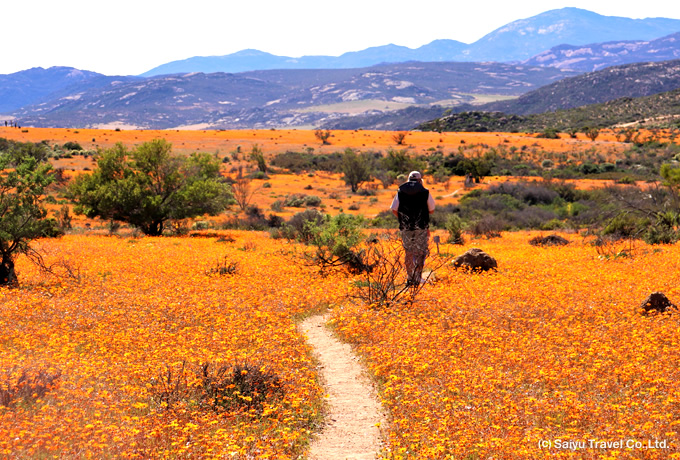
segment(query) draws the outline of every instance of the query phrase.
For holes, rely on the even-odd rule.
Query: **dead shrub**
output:
[[[0,386],[0,405],[12,409],[18,405],[27,404],[31,404],[45,396],[48,392],[56,387],[57,380],[61,377],[61,371],[52,372],[42,369],[33,372],[29,370],[23,369],[16,380],[11,377],[12,371],[7,372],[6,382]]]
[[[238,267],[238,262],[232,261],[229,260],[228,256],[224,256],[222,259],[217,262],[216,266],[207,270],[206,274],[211,275],[232,275],[236,274]]]
[[[405,252],[399,234],[386,232],[377,237],[371,238],[362,254],[363,264],[371,269],[362,271],[362,279],[354,285],[358,288],[349,296],[354,300],[363,302],[375,308],[387,307],[401,303],[414,303],[428,281],[434,280],[433,273],[451,260],[450,255],[433,255],[430,249],[423,265],[430,268],[422,273],[423,277],[421,283],[408,283],[405,262]]]
[[[634,257],[640,253],[640,242],[634,238],[620,238],[596,235],[592,238],[587,239],[595,249],[598,255],[598,258],[606,260],[624,258],[630,258]]]
[[[236,241],[234,237],[230,234],[226,234],[221,236],[215,241],[217,242],[232,243]]]
[[[169,366],[159,379],[151,379],[151,398],[161,410],[173,410],[182,405],[217,411],[254,411],[261,414],[267,401],[280,400],[284,392],[280,378],[260,364],[238,363],[232,366],[207,363],[189,367],[184,361],[180,368],[173,370]]]

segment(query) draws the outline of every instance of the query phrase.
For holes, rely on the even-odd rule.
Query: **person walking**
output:
[[[398,218],[401,237],[405,253],[405,265],[407,273],[407,286],[419,285],[421,281],[421,276],[425,260],[428,253],[429,225],[429,215],[435,211],[435,202],[428,190],[424,187],[421,173],[413,170],[408,177],[408,181],[400,185],[391,205],[392,212]]]

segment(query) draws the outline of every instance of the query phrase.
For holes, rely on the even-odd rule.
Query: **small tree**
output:
[[[365,155],[360,155],[350,148],[347,148],[344,153],[342,160],[341,169],[344,175],[343,178],[346,184],[350,185],[352,192],[356,193],[362,183],[371,180],[372,176],[372,169],[370,159]]]
[[[14,261],[17,254],[24,254],[39,262],[41,257],[29,247],[32,240],[46,236],[52,236],[58,233],[55,220],[46,218],[47,212],[42,204],[46,187],[53,181],[50,164],[39,161],[36,157],[31,155],[19,156],[14,153],[0,153],[0,186],[0,285],[8,285],[15,284],[17,280],[14,268]]]
[[[446,219],[444,226],[448,233],[447,243],[456,244],[464,244],[463,231],[463,223],[461,219],[458,215],[454,214],[450,214]]]
[[[232,185],[232,190],[234,199],[241,210],[244,211],[246,210],[253,196],[259,189],[259,188],[252,190],[250,184],[251,180],[241,174],[240,174]]]
[[[616,135],[617,139],[621,142],[632,143],[636,133],[639,137],[639,132],[635,128],[631,127],[627,127],[620,130]]]
[[[58,227],[62,231],[64,231],[72,228],[72,217],[70,213],[70,209],[68,205],[64,204],[59,210],[54,213]]]
[[[314,133],[316,138],[322,142],[322,145],[330,145],[330,143],[328,140],[331,135],[331,131],[327,130],[316,129]]]
[[[250,160],[256,164],[259,170],[263,173],[267,173],[267,168],[266,161],[264,157],[262,149],[256,144],[252,148],[250,155]]]
[[[409,156],[408,151],[405,149],[396,150],[388,147],[387,154],[380,162],[382,167],[397,174],[407,174],[413,170],[421,170],[426,167],[425,163],[420,159]]]
[[[103,152],[98,161],[98,166],[91,174],[79,176],[69,187],[69,195],[76,203],[75,211],[86,216],[131,223],[147,235],[161,235],[167,221],[194,217],[205,214],[214,215],[223,210],[233,199],[230,189],[223,181],[219,173],[220,162],[208,153],[194,153],[188,158],[171,155],[172,144],[159,139],[142,144],[130,152],[121,144]]]
[[[574,138],[573,139],[577,138],[578,129],[573,127],[571,127],[565,130],[565,131],[568,135],[569,133],[570,138]]]
[[[595,141],[599,135],[601,131],[597,128],[587,128],[583,130],[585,134],[591,141]]]
[[[393,135],[392,136],[393,141],[394,140],[397,145],[404,145],[407,134],[406,132],[398,132]]]

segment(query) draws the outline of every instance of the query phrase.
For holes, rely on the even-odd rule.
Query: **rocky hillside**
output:
[[[484,111],[497,111],[514,114],[529,114],[568,109],[585,105],[601,103],[624,97],[642,97],[672,90],[680,87],[680,59],[662,62],[640,63],[611,67],[600,71],[583,74],[556,82],[525,94],[516,100],[492,103],[478,107]]]
[[[496,131],[504,132],[523,131],[534,132],[583,130],[587,128],[622,128],[628,126],[680,128],[680,88],[671,91],[644,97],[634,98],[626,97],[600,104],[594,104],[566,110],[527,115],[510,115],[498,112],[481,112],[475,111],[452,114],[421,124],[418,128],[427,131],[489,132]]]
[[[641,40],[633,41],[617,41],[577,46],[564,44],[550,49],[522,62],[526,65],[545,66],[589,72],[603,69],[607,67],[631,63],[660,61],[671,60],[680,58],[680,32],[654,40],[646,41]]]

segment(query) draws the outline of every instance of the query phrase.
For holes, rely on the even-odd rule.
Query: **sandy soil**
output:
[[[308,342],[313,348],[319,362],[322,379],[327,392],[329,409],[326,418],[327,422],[322,431],[310,446],[309,460],[375,459],[381,447],[379,424],[384,423],[384,416],[374,388],[350,346],[337,340],[325,326],[328,316],[319,315],[307,319],[299,326],[307,338]]]

